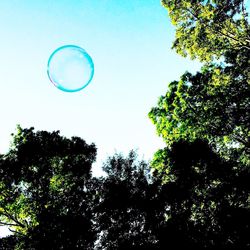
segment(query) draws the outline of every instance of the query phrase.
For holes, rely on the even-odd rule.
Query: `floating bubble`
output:
[[[92,59],[86,51],[80,47],[73,45],[67,45],[57,48],[51,55],[48,61],[47,71],[49,79],[55,86],[61,90],[68,92],[75,92],[81,90],[87,86],[91,81],[93,77],[94,71],[94,65]]]

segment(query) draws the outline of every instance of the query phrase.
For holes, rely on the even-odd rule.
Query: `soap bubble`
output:
[[[92,60],[88,53],[80,47],[73,45],[67,45],[57,48],[51,55],[48,61],[47,71],[49,79],[55,86],[61,90],[68,92],[75,92],[80,90],[86,87],[91,81],[93,77],[94,71],[94,65]]]

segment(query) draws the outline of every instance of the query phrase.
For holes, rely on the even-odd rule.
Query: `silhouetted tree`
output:
[[[161,227],[161,238],[168,240],[162,242],[161,246],[191,247],[202,248],[208,247],[217,249],[228,248],[243,248],[250,247],[249,230],[250,212],[248,203],[250,186],[249,181],[250,176],[249,169],[241,166],[237,161],[227,160],[224,159],[214,152],[207,142],[200,140],[189,142],[181,140],[172,145],[171,149],[167,149],[163,150],[164,154],[157,166],[161,165],[159,171],[155,170],[161,177],[164,181],[164,186],[166,201],[169,207],[165,212],[166,221],[164,231]]]
[[[12,236],[8,236],[0,239],[0,249],[3,250],[14,250],[16,245],[18,241],[18,238],[16,236],[10,235]]]
[[[165,201],[160,199],[161,191],[161,183],[149,175],[149,167],[145,162],[137,160],[135,152],[131,151],[127,157],[123,157],[120,153],[109,158],[102,169],[106,172],[107,176],[102,178],[102,183],[99,189],[99,201],[95,211],[96,211],[97,224],[99,233],[96,249],[155,249],[159,244],[156,233],[156,227],[165,222],[164,213]]]
[[[58,132],[51,132],[42,131],[34,132],[34,128],[24,129],[18,126],[17,134],[13,136],[13,144],[9,152],[5,155],[1,155],[0,162],[0,224],[9,226],[19,239],[19,249],[92,249],[94,241],[95,234],[92,230],[92,216],[87,187],[87,183],[91,176],[91,166],[95,159],[96,155],[96,149],[93,144],[89,145],[77,136],[70,139],[60,136]]]
[[[152,176],[148,164],[137,160],[135,152],[131,151],[127,158],[117,154],[107,160],[103,168],[106,173],[106,177],[92,178],[91,168],[96,156],[96,149],[93,144],[89,145],[79,137],[66,138],[59,135],[59,132],[34,131],[33,128],[23,129],[19,126],[13,138],[13,143],[8,153],[0,156],[0,225],[8,226],[14,235],[0,240],[1,249],[35,249],[39,250],[76,249],[139,249],[214,248],[235,248],[240,249],[250,247],[249,232],[250,211],[249,204],[250,191],[249,176],[249,129],[250,125],[249,106],[249,76],[250,30],[244,0],[220,0],[198,1],[162,0],[163,5],[168,9],[171,20],[176,27],[176,38],[173,46],[179,54],[185,56],[189,55],[205,63],[200,72],[193,74],[185,73],[180,80],[171,82],[166,94],[160,98],[158,106],[153,108],[149,115],[166,144],[166,148],[157,151],[152,162]]]
[[[249,187],[250,119],[249,113],[250,93],[250,60],[250,29],[248,15],[244,0],[222,0],[196,1],[162,0],[163,5],[167,8],[172,22],[176,28],[176,36],[173,47],[182,56],[189,56],[193,59],[197,59],[204,63],[200,72],[193,74],[186,72],[180,80],[171,82],[165,95],[160,98],[157,106],[151,109],[149,116],[155,125],[158,133],[166,143],[166,148],[157,151],[152,162],[153,169],[164,180],[169,207],[166,216],[167,226],[164,235],[171,235],[172,243],[177,242],[182,247],[187,246],[223,248],[241,248],[250,247],[250,242],[248,238],[250,217],[249,196]],[[182,243],[176,239],[182,239]]]
[[[107,160],[103,166],[106,176],[101,178],[91,177],[91,165],[95,158],[96,150],[94,145],[88,145],[81,139],[77,137],[66,139],[57,132],[34,131],[33,129],[23,129],[19,127],[14,139],[12,147],[8,153],[1,156],[0,166],[1,174],[1,216],[0,224],[9,226],[15,235],[0,240],[2,249],[137,249],[171,249],[188,247],[199,248],[209,247],[213,248],[238,247],[242,248],[250,246],[248,235],[250,214],[248,205],[249,193],[249,168],[243,167],[239,161],[227,160],[215,153],[206,141],[198,140],[191,142],[180,140],[172,144],[170,148],[166,148],[160,151],[162,155],[154,162],[152,175],[149,164],[138,160],[135,152],[131,151],[127,157],[117,154]]]

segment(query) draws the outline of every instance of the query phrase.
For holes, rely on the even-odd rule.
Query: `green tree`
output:
[[[169,14],[176,27],[176,38],[173,47],[182,55],[188,55],[206,62],[200,71],[195,74],[185,73],[180,80],[171,82],[165,96],[160,97],[158,105],[150,111],[149,116],[157,128],[158,134],[163,137],[168,145],[179,139],[193,140],[197,138],[207,139],[210,143],[214,145],[214,149],[220,152],[227,157],[237,157],[243,164],[249,164],[250,141],[249,136],[250,118],[249,114],[250,90],[250,73],[249,25],[244,1],[193,1],[162,1],[165,7],[169,10]],[[216,56],[219,60],[215,61]]]
[[[209,0],[205,1],[201,0],[162,0],[163,6],[167,8],[170,17],[172,22],[176,28],[176,33],[175,40],[172,47],[180,54],[184,56],[190,55],[193,58],[197,58],[202,61],[210,61],[215,58],[219,58],[229,51],[244,49],[250,50],[250,29],[248,19],[248,15],[244,0]]]
[[[250,117],[249,107],[250,99],[250,92],[249,83],[247,78],[238,68],[238,73],[232,65],[226,67],[210,65],[203,67],[202,71],[195,74],[185,73],[179,81],[174,81],[169,84],[167,92],[165,96],[160,97],[157,107],[152,108],[149,115],[153,122],[156,126],[158,134],[162,137],[169,146],[175,141],[180,139],[193,140],[196,138],[203,138],[209,140],[217,150],[228,157],[232,152],[234,157],[237,150],[238,157],[245,164],[247,164],[250,147],[249,133]]]
[[[166,148],[159,150],[155,153],[152,165],[156,175],[160,175],[166,187],[167,203],[170,207],[166,211],[167,221],[165,235],[172,235],[173,240],[177,234],[188,246],[222,248],[227,247],[242,248],[249,247],[250,243],[248,238],[250,209],[249,205],[250,189],[248,182],[249,177],[250,129],[249,105],[250,101],[250,52],[249,25],[244,1],[238,0],[183,1],[177,0],[162,0],[163,5],[168,9],[171,20],[176,27],[176,35],[173,47],[182,56],[189,56],[193,59],[197,59],[204,63],[201,71],[194,74],[187,72],[182,76],[180,80],[171,82],[165,95],[160,97],[157,107],[151,109],[149,116],[155,125],[158,133],[166,143]]]
[[[88,182],[91,176],[91,166],[95,159],[96,155],[96,149],[94,144],[88,145],[81,139],[77,137],[73,137],[70,139],[60,136],[58,131],[54,132],[39,131],[35,132],[33,128],[25,129],[18,127],[17,132],[13,137],[13,144],[8,153],[0,156],[0,168],[1,172],[0,179],[0,224],[8,226],[13,233],[19,238],[18,248],[23,249],[91,249],[94,242],[95,233],[92,230],[92,213],[89,205]]]

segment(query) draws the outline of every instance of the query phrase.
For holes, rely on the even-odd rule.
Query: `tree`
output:
[[[248,237],[250,212],[247,203],[249,192],[249,168],[239,168],[241,163],[235,160],[226,160],[215,153],[206,141],[198,140],[191,142],[179,140],[164,150],[156,165],[162,168],[155,168],[152,176],[149,164],[138,160],[135,152],[131,151],[127,157],[117,154],[108,158],[103,167],[107,175],[101,178],[91,177],[91,165],[95,158],[96,150],[94,145],[87,145],[82,139],[75,137],[68,139],[59,135],[59,132],[34,131],[34,128],[26,129],[18,128],[17,134],[13,135],[13,145],[7,154],[1,156],[0,166],[1,174],[1,213],[0,224],[10,226],[15,235],[1,240],[0,244],[3,249],[107,249],[168,249],[188,247],[243,247],[250,246]]]
[[[172,22],[176,27],[176,33],[175,40],[172,47],[180,54],[184,56],[190,55],[192,59],[197,58],[202,61],[207,61],[207,62],[225,55],[226,51],[242,50],[240,49],[250,50],[250,29],[248,21],[248,15],[244,0],[209,0],[205,1],[187,0],[162,0],[163,6],[167,8]]]
[[[191,142],[180,140],[178,142],[174,142],[171,148],[167,148],[163,151],[165,155],[157,165],[162,164],[161,171],[155,171],[155,174],[159,174],[165,182],[164,186],[166,201],[168,208],[165,212],[166,221],[165,226],[165,230],[161,229],[164,237],[168,239],[164,242],[167,250],[167,246],[183,247],[196,247],[197,249],[210,248],[220,249],[229,248],[233,248],[242,249],[250,246],[249,231],[250,212],[248,203],[249,195],[249,179],[250,175],[249,168],[240,168],[238,161],[226,160],[215,153],[206,141],[198,140]]]
[[[89,198],[87,184],[91,176],[91,166],[95,159],[96,155],[96,149],[94,144],[88,145],[81,139],[77,137],[73,137],[70,139],[60,136],[58,131],[54,132],[39,131],[35,132],[33,128],[27,129],[22,129],[19,125],[16,135],[13,135],[13,144],[9,152],[0,158],[0,168],[1,172],[0,179],[0,224],[8,226],[19,239],[18,244],[20,249],[62,249],[62,247],[68,249],[91,249],[94,242],[95,233],[92,230],[92,214],[89,205]]]
[[[249,163],[250,143],[249,136],[250,118],[249,114],[250,90],[250,63],[249,59],[250,53],[249,25],[244,0],[221,0],[196,1],[162,0],[163,5],[168,9],[171,20],[176,27],[176,36],[173,47],[182,56],[190,55],[192,59],[199,59],[204,64],[200,72],[193,74],[186,72],[180,80],[171,82],[165,95],[160,98],[157,106],[151,109],[149,116],[156,126],[158,134],[166,141],[166,148],[157,151],[152,162],[152,166],[156,174],[160,176],[165,184],[168,208],[166,212],[166,228],[165,235],[172,235],[171,239],[181,238],[185,246],[224,248],[226,247],[243,248],[250,246],[248,237],[250,212],[249,204]]]
[[[165,221],[164,212],[165,202],[161,195],[162,190],[160,181],[150,177],[149,170],[149,166],[144,162],[138,161],[135,152],[132,150],[126,158],[119,154],[117,154],[107,160],[104,165],[103,168],[107,175],[105,178],[103,176],[102,183],[98,189],[99,201],[96,207],[96,215],[99,235],[98,240],[97,249],[159,249],[159,243],[157,229]]]
[[[0,239],[0,249],[3,250],[12,250],[12,249],[14,250],[16,245],[18,241],[17,237],[16,237],[12,235],[12,236],[5,237]]]
[[[173,47],[182,55],[188,55],[206,62],[201,71],[195,74],[185,73],[180,80],[171,82],[167,93],[159,99],[158,106],[150,111],[149,116],[157,128],[158,133],[162,136],[168,145],[179,139],[193,140],[197,138],[208,139],[215,149],[227,157],[237,157],[244,165],[249,164],[250,142],[249,136],[250,118],[249,114],[250,90],[250,73],[249,24],[247,20],[246,8],[243,1],[179,1],[170,1],[164,0],[163,4],[169,10],[169,14],[176,28],[176,38]],[[215,61],[216,56],[219,60]]]
[[[241,168],[239,162],[225,159],[213,151],[212,147],[206,141],[197,139],[192,142],[181,140],[173,143],[171,147],[162,150],[164,157],[158,158],[157,166],[162,165],[161,170],[154,169],[153,176],[147,174],[149,168],[147,164],[138,161],[133,150],[126,159],[121,155],[117,154],[107,160],[104,165],[104,169],[107,175],[96,183],[97,197],[95,208],[95,225],[98,235],[95,249],[171,249],[189,247],[197,249],[208,248],[244,248],[250,246],[248,237],[250,213],[247,203],[249,195],[249,181],[250,174],[248,168]]]
[[[193,140],[196,138],[201,138],[208,139],[218,151],[222,152],[228,156],[233,152],[237,151],[240,159],[246,163],[250,148],[249,132],[250,118],[249,106],[250,98],[250,90],[247,77],[238,69],[238,73],[233,66],[211,66],[203,66],[202,71],[195,74],[185,73],[179,81],[174,81],[169,84],[169,88],[165,96],[160,97],[157,107],[152,108],[149,115],[153,122],[156,126],[158,134],[161,135],[169,146],[175,141],[180,139]]]

